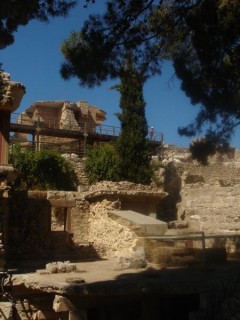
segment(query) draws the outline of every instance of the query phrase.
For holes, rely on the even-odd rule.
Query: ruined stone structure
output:
[[[202,267],[177,269],[169,269],[169,256],[175,266],[189,254],[199,253],[199,239],[178,237],[170,232],[177,229],[168,228],[166,223],[154,224],[155,219],[146,216],[147,220],[140,219],[134,222],[134,216],[137,209],[135,200],[144,198],[141,209],[145,215],[151,216],[168,195],[160,185],[145,186],[124,182],[118,183],[104,182],[96,185],[83,192],[63,192],[59,191],[39,192],[19,192],[11,197],[10,213],[8,262],[9,266],[25,270],[25,274],[15,275],[12,292],[17,302],[16,308],[21,319],[63,319],[96,320],[104,318],[129,320],[134,318],[148,320],[176,318],[197,320],[212,319],[227,319],[236,312],[240,282],[238,266],[223,264],[224,260],[218,261],[219,266],[210,267],[195,256],[195,262]],[[166,170],[169,166],[174,175],[183,173],[180,164],[188,163],[185,156],[180,162],[175,155],[170,162],[167,158]],[[7,301],[1,311],[7,314],[12,307]],[[178,169],[173,171],[171,161],[178,165]],[[190,232],[189,226],[179,231]],[[28,273],[28,268],[37,272]],[[201,225],[195,224],[195,231]],[[187,265],[194,260],[190,260],[188,256]],[[67,261],[77,261],[74,265]],[[185,220],[180,216],[180,223]],[[153,200],[156,207],[151,206]],[[71,272],[67,271],[71,266]],[[173,182],[174,178],[168,180]]]
[[[38,101],[24,111],[18,119],[18,123],[25,125],[35,126],[36,130],[32,139],[32,143],[38,151],[42,147],[59,149],[60,153],[67,152],[73,152],[78,154],[83,152],[85,140],[89,133],[94,133],[97,126],[101,125],[104,120],[106,120],[106,113],[97,107],[89,105],[87,101],[80,101],[75,103],[68,101]],[[58,129],[83,132],[84,139],[78,139],[78,140],[65,136],[57,137],[53,135],[47,136],[41,133],[41,128]],[[15,133],[14,139],[23,143],[29,141],[27,134],[21,133]]]
[[[198,227],[208,234],[229,233],[238,233],[240,226],[238,214],[240,202],[239,195],[239,189],[240,181],[239,177],[240,169],[240,160],[238,151],[236,151],[224,156],[219,155],[209,159],[209,163],[205,166],[191,160],[190,154],[185,153],[185,157],[181,150],[173,155],[171,161],[166,162],[166,172],[169,177],[168,181],[172,180],[169,184],[173,186],[177,184],[180,178],[180,186],[178,194],[179,198],[176,203],[176,219],[181,220],[194,221],[198,221]]]
[[[22,85],[11,85],[8,75],[3,74],[3,94],[1,116],[5,121],[0,122],[0,158],[2,163],[0,167],[0,217],[4,232],[0,232],[0,318],[6,319],[65,320],[138,319],[147,320],[164,319],[219,320],[238,319],[240,292],[239,262],[240,216],[240,158],[237,152],[209,159],[208,165],[204,166],[192,161],[188,150],[166,145],[157,156],[153,156],[156,170],[154,179],[149,187],[123,181],[116,183],[105,181],[90,187],[84,173],[84,160],[80,160],[77,154],[69,152],[66,156],[74,166],[79,182],[78,192],[48,191],[11,191],[11,198],[7,183],[16,176],[8,161],[9,116],[25,91]],[[97,108],[89,106],[85,103],[73,103],[62,101],[36,103],[24,112],[18,120],[37,126],[34,138],[38,150],[43,142],[63,144],[63,139],[45,137],[39,134],[44,126],[56,127],[65,130],[81,130],[87,134],[105,119],[105,113]],[[15,100],[10,88],[18,88]],[[10,269],[15,274],[12,278],[9,274]],[[68,146],[72,142],[66,137]],[[27,137],[18,136],[23,140]]]

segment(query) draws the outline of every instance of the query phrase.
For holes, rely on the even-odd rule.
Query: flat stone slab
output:
[[[82,269],[87,271],[81,277],[85,282],[80,281],[72,282],[67,279],[72,278],[80,278],[74,273],[71,275],[64,273],[50,274],[52,275],[35,273],[19,274],[15,274],[13,278],[13,297],[20,293],[18,292],[29,294],[29,290],[36,290],[37,295],[41,291],[44,293],[51,293],[79,297],[88,296],[98,298],[102,296],[111,297],[118,296],[123,297],[124,295],[137,294],[159,294],[163,295],[184,294],[201,294],[210,290],[215,293],[223,283],[231,283],[235,286],[239,280],[239,271],[240,265],[239,261],[221,264],[217,263],[216,264],[192,266],[191,268],[181,267],[163,267],[154,264],[150,264],[145,268],[140,271],[135,269],[123,270],[115,270],[116,260],[102,260],[95,261],[81,262],[77,263],[78,270]],[[7,309],[11,305],[6,302]],[[0,306],[2,309],[2,302],[0,302]]]
[[[168,228],[167,223],[166,223],[162,221],[139,213],[131,210],[113,210],[115,211],[111,211],[111,213],[123,219],[128,221],[131,225],[135,225],[139,227],[137,233],[142,236],[157,236],[164,235]]]

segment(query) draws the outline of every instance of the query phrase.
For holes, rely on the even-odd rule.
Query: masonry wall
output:
[[[123,254],[123,250],[128,256],[127,252],[131,252],[134,248],[136,246],[137,238],[136,234],[129,228],[120,224],[109,217],[108,209],[111,209],[111,202],[104,200],[103,202],[99,202],[91,206],[89,217],[89,242],[93,244],[94,247],[99,254],[103,258],[114,258],[118,257]]]
[[[190,220],[192,215],[200,221],[202,230],[209,234],[226,233],[231,232],[240,233],[240,163],[236,162],[228,162],[226,163],[211,163],[206,166],[204,166],[189,164],[182,171],[181,205],[182,211],[185,210],[185,219]]]
[[[168,193],[168,196],[161,200],[158,205],[158,218],[163,221],[182,220],[190,220],[193,215],[199,219],[198,224],[202,230],[209,234],[216,233],[240,232],[240,195],[239,191],[240,187],[240,161],[238,157],[220,159],[219,157],[210,160],[208,165],[204,166],[192,161],[189,154],[186,149],[174,148],[165,152],[164,165],[160,167],[156,173],[160,182],[159,187]],[[66,157],[73,165],[80,181],[82,185],[87,186],[87,179],[84,173],[84,160],[80,160],[76,155],[71,155]],[[117,189],[121,192],[121,189],[127,190],[128,186],[125,182],[118,184],[113,184],[111,190]],[[105,183],[94,186],[94,190],[100,191],[112,183],[103,182]],[[84,232],[81,231],[82,237],[78,236],[77,241],[85,241],[86,237]],[[152,192],[155,188],[153,184]]]
[[[77,198],[76,201],[76,207],[72,208],[71,211],[71,231],[73,235],[73,240],[76,245],[80,246],[89,245],[89,213],[90,207],[89,209],[89,204],[87,201]]]
[[[70,162],[73,167],[76,174],[79,182],[79,186],[83,186],[87,187],[88,185],[88,181],[84,168],[85,162],[84,158],[81,158],[75,154],[63,154],[64,158]]]
[[[105,252],[109,251],[110,256],[114,256],[115,248],[121,248],[121,241],[125,241],[125,232],[120,225],[114,229],[115,222],[107,214],[102,206],[104,192],[114,196],[114,201],[123,195],[134,198],[143,192],[150,193],[152,187],[137,186],[124,182],[114,184],[114,183],[105,182],[90,188],[88,192],[71,192],[67,193],[55,191],[47,195],[42,192],[16,192],[12,194],[10,199],[8,240],[9,244],[8,256],[12,258],[23,258],[44,257],[57,252],[59,248],[63,248],[62,253],[70,251],[79,256],[90,254],[104,257]],[[240,162],[236,160],[221,163],[217,162],[204,166],[188,161],[177,161],[173,159],[166,164],[165,168],[161,167],[161,173],[164,179],[162,184],[170,196],[159,200],[161,205],[162,201],[165,205],[159,208],[160,212],[158,218],[165,217],[165,221],[173,220],[172,212],[176,213],[176,219],[189,221],[191,223],[198,221],[198,228],[208,234],[240,233]],[[76,206],[68,209],[71,213],[71,229],[67,232],[62,229],[63,221],[58,225],[59,221],[53,223],[52,210],[47,197],[59,199],[70,198],[76,201]],[[78,158],[74,156],[71,159],[77,168],[80,176],[84,170]],[[132,236],[128,235],[129,243],[132,243]],[[91,197],[95,199],[93,203]],[[152,189],[153,195],[155,189]]]
[[[186,216],[186,220],[190,220],[192,216],[198,216],[202,226],[202,230],[209,234],[227,233],[229,232],[240,233],[240,186],[231,187],[211,186],[207,186],[205,187],[197,187],[185,188],[182,192]]]
[[[240,233],[240,161],[238,152],[233,150],[228,154],[222,155],[218,154],[210,158],[207,165],[201,165],[197,162],[192,160],[190,154],[184,149],[169,148],[165,153],[165,157],[162,161],[165,168],[164,177],[164,188],[169,194],[173,201],[171,202],[175,207],[175,219],[188,221],[190,226],[202,230],[207,234],[215,234]],[[167,213],[165,219],[171,220],[171,213],[174,209],[167,205],[165,208]],[[160,217],[164,215],[164,211],[160,209]],[[179,186],[178,190],[173,188],[178,184]]]
[[[130,227],[124,226],[120,223],[114,220],[109,214],[109,210],[114,210],[117,201],[98,200],[91,203],[85,198],[88,194],[88,198],[95,195],[95,191],[83,193],[79,192],[49,191],[48,192],[40,191],[25,191],[13,192],[10,199],[7,254],[8,261],[27,260],[53,260],[96,258],[112,258],[121,259],[121,266],[125,267],[132,263],[136,266],[141,265],[145,263],[143,251],[138,251],[137,238],[135,233]],[[57,203],[58,200],[62,201],[62,206],[52,206],[51,203]],[[66,208],[68,214],[66,229],[64,229]],[[134,184],[129,184],[125,183],[124,185],[132,188]],[[68,202],[74,205],[70,207],[67,207]],[[66,203],[66,207],[64,210],[64,203]],[[140,249],[143,249],[140,243]]]
[[[12,193],[10,200],[9,217],[8,240],[7,255],[9,259],[33,259],[37,257],[46,257],[51,247],[51,236],[50,234],[51,228],[50,224],[51,220],[51,208],[49,203],[44,197],[43,193],[39,192],[33,196],[24,191]]]
[[[34,192],[20,191],[12,193],[10,201],[9,215],[7,255],[8,260],[35,260],[48,259],[53,260],[71,257],[79,258],[86,257],[93,254],[89,247],[88,240],[88,215],[89,207],[88,202],[76,197],[76,193],[72,192],[63,192],[51,191],[50,199],[76,199],[76,207],[68,209],[72,222],[72,230],[64,230],[64,217],[63,213],[64,208],[53,208],[50,203],[47,192],[36,191]]]

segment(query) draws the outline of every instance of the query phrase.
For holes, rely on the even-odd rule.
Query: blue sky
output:
[[[66,81],[62,79],[59,70],[64,59],[61,53],[60,48],[62,43],[69,35],[71,31],[80,30],[84,21],[90,13],[96,13],[101,12],[104,8],[103,3],[96,1],[96,4],[92,5],[86,10],[81,5],[72,10],[67,18],[57,18],[53,19],[48,23],[41,23],[36,21],[30,22],[27,26],[21,27],[15,35],[15,43],[0,52],[0,60],[3,64],[3,69],[11,74],[11,80],[23,83],[26,87],[26,93],[17,112],[20,112],[27,108],[36,101],[53,100],[69,100],[73,102],[83,100],[87,100],[90,105],[95,105],[107,112],[107,119],[104,124],[109,125],[120,126],[115,114],[120,111],[119,106],[119,101],[120,97],[118,92],[108,89],[119,81],[107,82],[98,87],[91,89],[80,87],[77,79]],[[180,84],[176,77],[170,63],[166,62],[163,66],[162,75],[153,78],[146,83],[144,90],[144,95],[146,103],[146,114],[148,125],[154,127],[155,131],[163,133],[165,143],[174,144],[181,146],[188,146],[189,142],[188,138],[180,137],[177,132],[177,127],[186,125],[195,118],[197,110],[197,106],[192,106],[189,100],[180,89]],[[236,142],[237,140],[233,139],[233,145],[239,147]]]

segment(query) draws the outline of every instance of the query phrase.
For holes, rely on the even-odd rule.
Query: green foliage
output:
[[[85,171],[87,175],[90,184],[100,181],[106,180],[113,181],[119,181],[118,172],[118,156],[116,151],[114,147],[110,144],[104,144],[102,145],[95,146],[88,150],[85,165]]]
[[[201,164],[206,165],[208,161],[208,156],[212,155],[216,153],[216,145],[213,141],[209,140],[206,138],[200,138],[195,140],[190,143],[189,149],[192,155],[192,158],[196,160],[201,163]]]
[[[109,78],[118,78],[126,60],[126,52],[131,51],[134,55],[134,67],[145,74],[145,76],[159,72],[159,66],[162,39],[156,39],[156,34],[151,25],[149,18],[153,13],[155,3],[160,1],[144,0],[130,0],[124,1],[120,0],[106,1],[106,11],[103,16],[97,15],[92,15],[85,22],[83,27],[80,32],[74,32],[70,36],[62,45],[62,50],[65,60],[61,68],[61,73],[65,80],[74,77],[79,77],[81,85],[86,85],[90,87],[97,85]]]
[[[151,179],[151,172],[150,161],[148,154],[146,139],[148,132],[147,124],[145,114],[145,102],[143,96],[143,76],[133,68],[131,61],[130,60],[122,71],[121,76],[121,83],[118,90],[121,92],[120,107],[122,112],[117,115],[121,123],[121,133],[118,140],[119,166],[119,173],[121,180],[125,180],[137,183],[148,184]]]
[[[30,151],[28,150],[22,151],[19,145],[15,145],[13,149],[10,160],[13,164],[14,168],[18,171],[19,175],[18,179],[15,183],[14,187],[20,189],[36,189],[45,190],[49,189],[66,190],[76,190],[77,180],[73,170],[71,166],[61,155],[54,151],[50,150],[42,150],[38,152]]]
[[[202,128],[211,128],[211,135],[215,132],[215,138],[221,137],[227,142],[233,134],[235,129],[240,123],[240,40],[240,26],[239,22],[240,10],[240,0],[179,0],[175,1],[163,0],[159,1],[155,0],[108,0],[106,4],[106,9],[104,15],[90,16],[80,31],[75,33],[64,42],[62,49],[65,59],[61,71],[63,78],[79,77],[81,85],[94,86],[109,78],[118,78],[126,60],[126,53],[132,52],[134,68],[143,74],[146,78],[160,72],[163,59],[168,59],[173,61],[176,74],[182,83],[182,89],[191,100],[192,104],[199,104],[201,108],[199,114],[189,126],[179,129],[179,133],[190,136],[198,135]]]
[[[215,137],[222,137],[227,142],[233,134],[236,127],[240,122],[239,110],[240,88],[240,64],[239,60],[240,46],[239,42],[240,32],[239,20],[240,8],[240,0],[231,1],[219,0],[204,0],[186,15],[185,22],[181,27],[188,35],[174,56],[174,65],[177,76],[182,80],[182,88],[191,99],[192,104],[200,104],[203,106],[194,122],[188,126],[179,130],[180,134],[191,136],[200,132],[201,128],[207,124],[214,125]],[[190,47],[186,49],[186,42],[191,43]]]
[[[68,13],[69,9],[73,7],[78,1],[64,0],[66,1],[58,0],[52,0],[48,1],[40,0],[34,0],[28,1],[16,0],[12,1],[6,0],[1,1],[0,32],[0,49],[2,49],[14,42],[14,34],[18,29],[19,26],[28,24],[31,20],[36,19],[42,21],[48,21],[49,17],[64,16]]]
[[[230,148],[229,149],[229,144],[223,141],[221,142],[212,138],[206,137],[202,137],[191,141],[189,148],[190,153],[191,151],[192,158],[196,160],[200,163],[204,165],[206,165],[208,161],[208,157],[217,153],[219,155],[223,155],[228,153]]]

